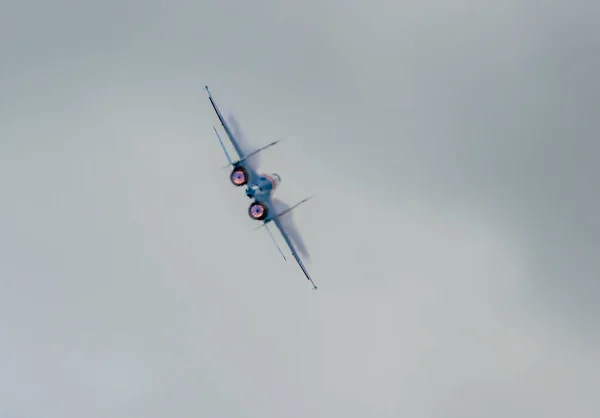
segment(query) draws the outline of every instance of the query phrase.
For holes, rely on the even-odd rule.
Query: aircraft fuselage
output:
[[[258,198],[261,196],[269,195],[274,192],[281,181],[280,175],[274,173],[270,175],[266,174],[260,174],[258,178],[252,184],[248,184],[246,189],[246,193],[247,197],[252,198]]]

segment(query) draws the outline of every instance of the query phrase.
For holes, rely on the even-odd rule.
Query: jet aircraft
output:
[[[257,229],[265,227],[271,238],[285,260],[285,256],[268,227],[271,222],[276,226],[302,271],[315,290],[317,289],[300,256],[308,257],[308,253],[301,237],[293,223],[290,211],[311,198],[309,197],[291,206],[272,196],[281,182],[281,178],[277,173],[265,174],[259,171],[258,154],[265,149],[275,145],[282,140],[275,141],[255,150],[249,147],[235,119],[230,116],[226,122],[207,86],[204,86],[211,104],[221,124],[238,156],[237,160],[232,160],[215,126],[213,128],[228,161],[228,165],[223,168],[233,167],[230,176],[231,183],[237,187],[246,186],[245,192],[247,197],[252,200],[248,210],[249,218],[262,223]]]

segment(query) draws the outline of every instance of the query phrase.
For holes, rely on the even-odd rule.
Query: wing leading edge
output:
[[[204,87],[209,97],[210,102],[217,115],[217,116],[221,123],[235,150],[238,155],[238,159],[242,159],[244,156],[244,152],[235,137],[227,122],[225,120],[222,114],[212,96],[207,86]]]
[[[293,256],[302,270],[308,280],[312,285],[314,290],[317,290],[317,286],[316,286],[298,254],[295,247],[291,241],[289,235],[285,230],[280,220],[278,215],[275,215],[272,220],[275,224],[289,248]]]

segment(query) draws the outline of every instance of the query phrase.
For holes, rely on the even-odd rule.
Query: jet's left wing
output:
[[[215,127],[215,132],[220,142],[229,164],[226,166],[242,166],[247,169],[250,175],[250,182],[253,182],[260,170],[260,153],[266,149],[278,144],[281,140],[274,141],[257,149],[252,146],[245,136],[233,114],[230,113],[226,119],[217,105],[207,86],[204,87],[208,94],[210,102],[218,117],[226,133],[238,156],[237,160],[233,161],[230,157]]]
[[[244,151],[236,139],[229,125],[226,121],[213,98],[207,86],[204,87],[209,97],[211,104],[217,115],[235,150],[238,155],[238,159],[242,159],[244,156]]]

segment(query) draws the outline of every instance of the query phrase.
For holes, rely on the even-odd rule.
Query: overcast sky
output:
[[[472,1],[370,0],[241,1],[53,1],[3,0],[0,5],[0,418],[306,417],[583,418],[600,416],[600,281],[600,192],[600,117],[600,4],[583,0],[542,5],[536,0]],[[320,289],[315,293],[293,261],[284,262],[264,231],[256,231],[247,214],[248,199],[229,183],[223,155],[211,127],[218,122],[201,87],[207,83],[221,107],[233,110],[247,137],[258,147],[281,137],[288,139],[263,154],[264,170],[282,175],[279,197],[292,204],[316,192],[317,196],[293,212],[313,259],[308,267]]]

